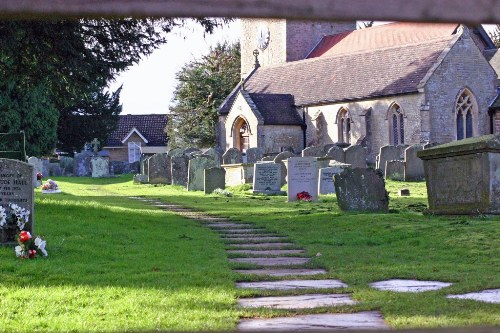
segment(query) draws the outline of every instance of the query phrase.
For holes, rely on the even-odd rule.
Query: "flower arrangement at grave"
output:
[[[41,186],[42,184],[43,178],[43,174],[40,172],[39,171],[36,175],[36,186],[37,188]]]
[[[46,241],[39,236],[34,237],[27,231],[21,231],[16,237],[19,245],[15,247],[15,253],[18,258],[25,259],[34,259],[38,257],[40,253],[45,257],[49,256],[46,250]]]
[[[42,185],[42,191],[47,192],[60,192],[58,185],[54,180],[50,179],[48,179],[46,183]]]
[[[311,196],[308,192],[304,191],[297,194],[297,199],[300,201],[308,201],[308,202],[312,201],[312,197]]]

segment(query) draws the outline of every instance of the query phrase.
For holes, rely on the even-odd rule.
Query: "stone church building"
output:
[[[500,110],[488,109],[497,96],[497,73],[495,69],[494,45],[482,27],[472,27],[456,24],[394,23],[356,30],[356,23],[305,22],[262,19],[243,19],[242,24],[241,51],[242,80],[219,108],[218,144],[222,149],[237,148],[243,151],[252,147],[259,147],[269,154],[292,148],[297,153],[306,147],[336,143],[364,145],[373,159],[381,146],[435,142],[442,143],[500,131]],[[495,130],[495,117],[499,123]]]

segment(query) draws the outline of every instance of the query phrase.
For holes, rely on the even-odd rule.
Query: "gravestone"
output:
[[[430,212],[436,214],[500,214],[500,134],[495,135],[489,135],[461,140],[419,151],[416,155],[424,161],[424,166]]]
[[[218,167],[209,168],[204,170],[204,190],[205,194],[211,194],[214,190],[218,188],[223,189],[225,188],[225,169]]]
[[[230,164],[221,166],[226,170],[226,186],[234,186],[244,184],[250,184],[253,182],[253,178],[254,164],[242,163],[244,164]]]
[[[281,186],[285,185],[287,182],[287,167],[283,161],[286,160],[291,157],[296,156],[291,152],[281,152],[273,159],[274,163],[280,163],[281,165]]]
[[[258,163],[254,165],[253,192],[254,193],[259,193],[271,195],[284,194],[281,190],[281,169],[282,167],[280,163]]]
[[[262,158],[261,161],[266,162],[273,162],[276,156],[266,156]]]
[[[250,148],[246,150],[247,162],[245,163],[251,164],[256,163],[262,159],[263,157],[263,149],[259,148]]]
[[[163,153],[156,153],[152,157],[148,159],[148,182],[151,184],[171,184],[171,159],[167,154]]]
[[[92,178],[96,178],[109,177],[109,161],[107,158],[99,157],[93,157],[91,160]]]
[[[386,161],[385,174],[385,179],[389,179],[397,181],[404,181],[405,162],[400,160],[392,160],[390,161]]]
[[[212,157],[217,163],[218,165],[219,168],[221,164],[223,164],[222,154],[217,150],[213,148],[211,148],[202,154]]]
[[[384,175],[385,173],[385,169],[386,163],[387,161],[396,160],[400,160],[401,158],[400,150],[397,146],[393,146],[389,145],[388,146],[384,146],[380,148],[380,149],[376,166],[377,169],[381,169],[383,173]]]
[[[345,151],[345,162],[346,164],[350,164],[353,168],[366,168],[367,151],[366,148],[365,148],[360,145],[352,145],[354,146],[349,146]]]
[[[217,162],[213,158],[206,156],[200,156],[189,160],[188,169],[188,183],[187,187],[188,191],[204,191],[204,170],[206,169],[213,168],[217,167]]]
[[[39,181],[37,181],[37,174],[40,173],[43,175],[42,168],[42,161],[36,157],[31,157],[29,158],[28,159],[28,164],[32,165],[33,167],[33,180],[36,187],[41,186],[41,182]]]
[[[34,170],[33,166],[27,163],[16,160],[6,159],[0,159],[0,204],[6,211],[6,222],[0,227],[1,235],[1,244],[17,244],[15,237],[19,229],[12,217],[10,204],[14,204],[30,212],[28,220],[23,229],[28,231],[33,235],[34,219],[34,185],[33,176]]]
[[[345,161],[345,154],[344,149],[336,145],[335,145],[329,149],[326,155],[326,157],[336,160],[336,161],[344,163]]]
[[[69,176],[73,175],[73,167],[74,159],[70,157],[69,157],[64,156],[60,157],[60,166],[62,173],[63,176]]]
[[[75,154],[73,166],[73,175],[77,177],[88,177],[92,175],[91,162],[93,155],[91,152],[85,151],[83,151],[80,153]]]
[[[316,158],[312,157],[290,157],[288,160],[288,202],[299,200],[297,198],[297,194],[301,192],[308,192],[312,199],[312,201],[317,201],[318,197],[318,171]]]
[[[193,155],[197,155],[201,154],[201,151],[197,148],[191,147],[187,147],[184,152],[186,156],[187,156],[191,158],[196,156]]]
[[[326,156],[331,148],[337,145],[333,144],[327,144],[323,146],[323,155],[321,156]]]
[[[405,162],[404,179],[406,181],[418,181],[424,179],[424,172],[423,161],[417,156],[417,152],[423,150],[423,146],[419,144],[410,146],[406,149],[404,154],[405,158]]]
[[[177,185],[186,187],[188,178],[188,166],[189,160],[187,156],[183,155],[179,156],[175,156],[171,158],[171,167],[172,181],[172,185]]]
[[[223,154],[222,158],[223,162],[224,165],[229,164],[239,164],[243,163],[242,154],[238,149],[234,148],[230,148]]]
[[[338,204],[341,210],[346,211],[384,212],[388,212],[388,206],[389,200],[388,193],[385,189],[385,183],[381,174],[374,169],[358,168],[346,168],[343,172],[334,176],[334,180],[337,199]]]
[[[140,173],[146,175],[147,175],[148,169],[148,159],[152,156],[148,155],[146,155],[142,154],[140,160]]]
[[[176,148],[169,150],[168,153],[167,153],[169,157],[174,158],[172,157],[177,157],[185,155],[185,153],[183,149],[179,148]]]
[[[351,167],[350,165],[336,162],[330,164],[331,166],[319,169],[318,184],[318,190],[319,194],[331,194],[335,193],[334,179],[334,175],[343,172],[344,169]]]
[[[146,175],[142,174],[135,174],[133,178],[133,183],[136,184],[146,184],[148,181],[148,177]]]
[[[49,174],[49,169],[50,159],[48,158],[43,158],[41,159],[42,165],[42,173],[44,176],[48,176]],[[89,162],[90,164],[90,161]]]
[[[62,176],[62,170],[59,162],[52,162],[48,164],[48,176],[51,177],[57,177]]]
[[[303,150],[302,151],[301,156],[304,157],[320,157],[324,156],[323,146],[312,146],[312,147],[308,147]]]

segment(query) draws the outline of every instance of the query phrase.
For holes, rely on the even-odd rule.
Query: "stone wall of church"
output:
[[[258,143],[259,121],[241,94],[239,94],[234,102],[230,112],[225,119],[224,123],[225,143],[225,147],[220,147],[226,150],[235,147],[235,139],[232,132],[233,131],[233,127],[238,119],[239,118],[243,118],[247,123],[250,131],[249,140],[250,147],[257,147]]]
[[[260,126],[259,133],[260,137],[259,140],[259,144],[264,150],[265,154],[281,152],[284,148],[292,148],[294,152],[298,153],[302,151],[304,147],[303,144],[303,130],[301,126],[289,126],[267,125],[265,126]]]
[[[322,145],[339,142],[339,129],[337,118],[340,110],[344,109],[349,112],[351,120],[351,144],[355,144],[367,134],[367,113],[370,118],[369,121],[371,125],[371,137],[369,138],[368,147],[371,159],[373,159],[381,147],[390,144],[390,120],[387,114],[394,103],[398,104],[403,112],[404,116],[404,134],[405,144],[415,144],[421,142],[420,132],[421,128],[421,105],[424,99],[423,95],[418,93],[375,99],[345,103],[339,103],[305,108],[307,131],[306,146]],[[325,129],[318,132],[318,127]]]
[[[450,50],[442,62],[437,68],[425,85],[426,103],[429,109],[428,126],[430,130],[429,141],[434,142],[444,143],[456,140],[456,118],[455,105],[460,93],[466,88],[473,94],[477,101],[478,113],[473,115],[473,129],[474,136],[490,134],[490,120],[488,114],[488,105],[496,95],[496,83],[497,75],[479,50],[469,34],[466,28],[461,37]]]

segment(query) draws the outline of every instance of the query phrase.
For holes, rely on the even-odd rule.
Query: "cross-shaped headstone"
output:
[[[96,138],[95,137],[91,143],[91,146],[94,152],[96,153],[98,152],[100,143],[98,139]]]

